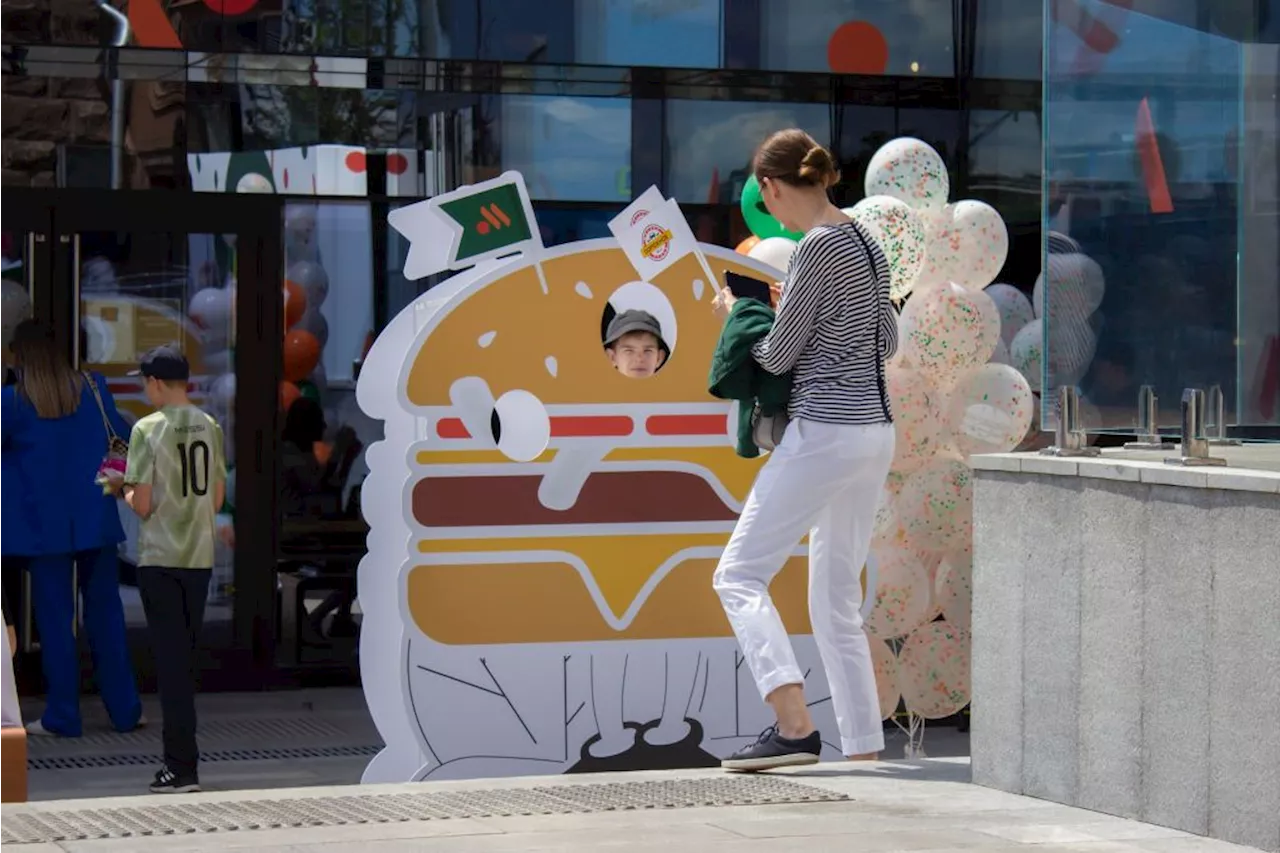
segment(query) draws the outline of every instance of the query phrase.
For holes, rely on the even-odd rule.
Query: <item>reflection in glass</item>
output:
[[[1042,4],[1023,0],[981,0],[976,4],[975,55],[975,77],[1039,81],[1042,76],[1043,15],[1045,11]],[[1110,16],[1116,13],[1103,7],[1101,14]]]
[[[665,130],[667,158],[666,192],[680,203],[731,203],[738,199],[750,172],[751,159],[755,150],[771,133],[783,128],[800,127],[819,140],[830,139],[830,110],[826,104],[668,100],[666,104]]]
[[[762,60],[764,69],[773,70],[903,75],[916,74],[937,77],[954,76],[953,38],[951,5],[927,0],[862,0],[852,3],[847,0],[760,0]]]
[[[630,201],[631,117],[630,100],[622,99],[505,95],[495,101],[500,111],[501,171],[514,170],[522,172],[532,198],[539,200],[603,201]]]
[[[637,66],[666,66],[680,68],[715,68],[721,64],[721,0],[579,0],[575,5],[575,46],[574,61],[583,64]]]
[[[1133,429],[1139,386],[1152,384],[1160,401],[1163,425],[1175,426],[1182,389],[1223,385],[1229,424],[1267,422],[1264,391],[1249,363],[1276,331],[1275,213],[1261,213],[1253,226],[1241,211],[1242,187],[1257,183],[1252,164],[1241,162],[1241,118],[1252,114],[1250,102],[1241,103],[1244,56],[1255,48],[1184,24],[1126,12],[1115,42],[1101,49],[1063,21],[1053,21],[1050,35],[1044,137],[1047,182],[1046,229],[1071,240],[1052,242],[1035,302],[1044,323],[1046,392],[1063,384],[1080,383],[1083,412],[1095,413],[1088,427]],[[1265,160],[1275,161],[1275,104],[1269,105],[1254,138]],[[1274,248],[1247,283],[1237,273],[1261,234]],[[1276,70],[1273,58],[1263,77],[1273,93]],[[1245,312],[1246,302],[1272,310]],[[1206,12],[1212,0],[1196,0]]]
[[[79,233],[80,332],[77,347],[80,368],[104,375],[125,423],[130,425],[154,411],[138,378],[129,376],[144,352],[161,345],[178,345],[191,364],[191,400],[220,422],[228,467],[227,498],[218,519],[219,530],[234,526],[236,417],[235,412],[235,236],[230,234],[152,234],[105,232]],[[215,542],[215,564],[205,616],[205,646],[217,649],[231,646],[234,553],[227,540]],[[119,550],[123,565],[121,592],[132,645],[145,643],[145,621],[141,601],[130,569],[138,564],[139,518],[120,502],[120,516],[127,538]]]

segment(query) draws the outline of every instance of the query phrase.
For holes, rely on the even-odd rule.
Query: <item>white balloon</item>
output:
[[[955,387],[946,416],[949,428],[958,449],[964,454],[1000,453],[1010,451],[1020,443],[1030,427],[1036,402],[1025,377],[1014,367],[1001,364],[987,364],[965,375]]]
[[[26,289],[14,281],[4,280],[0,292],[0,315],[3,327],[3,345],[7,348],[18,325],[32,316],[32,304]]]
[[[233,410],[236,393],[236,377],[234,373],[225,373],[213,381],[208,392],[208,401],[220,410],[229,412]]]
[[[1010,344],[1018,332],[1034,319],[1035,315],[1031,301],[1017,288],[1008,284],[997,283],[989,286],[984,291],[994,302],[1000,314],[1002,339],[1005,344]]]
[[[843,212],[868,230],[880,246],[890,267],[890,296],[895,299],[903,299],[911,290],[925,261],[926,228],[919,214],[903,201],[889,196],[872,196]]]
[[[1098,309],[1105,295],[1105,280],[1100,265],[1083,254],[1050,254],[1047,259],[1047,276],[1044,270],[1035,282],[1032,301],[1036,317],[1044,317],[1047,309],[1052,323],[1084,321]]]
[[[990,363],[1008,365],[1012,365],[1010,353],[1008,346],[1003,340],[997,342],[996,347],[988,361]]]
[[[312,261],[304,260],[292,264],[288,269],[286,278],[303,288],[307,299],[307,306],[317,308],[324,303],[329,291],[329,280],[326,272],[319,264]]]
[[[785,274],[788,269],[790,261],[796,250],[798,244],[794,241],[783,237],[771,237],[760,241],[748,253],[748,257],[762,262]]]
[[[983,289],[993,281],[1003,268],[1007,259],[1009,247],[1008,230],[1001,216],[992,206],[978,200],[962,200],[951,206],[952,216],[951,227],[952,239],[959,244],[958,266],[952,270],[951,281],[972,289]]]
[[[889,141],[878,150],[869,163],[864,182],[866,196],[886,195],[894,197],[919,210],[940,211],[947,203],[950,191],[949,176],[944,162],[934,148],[919,139],[904,137]]]
[[[198,291],[190,300],[187,313],[206,334],[206,341],[210,342],[220,334],[229,338],[229,331],[232,322],[233,292],[232,288],[220,288],[210,287]]]
[[[287,204],[285,215],[285,229],[287,258],[291,261],[314,260],[317,255],[316,233],[317,223],[316,205],[309,203],[295,203]]]
[[[237,183],[235,192],[240,193],[246,193],[267,194],[274,193],[274,188],[269,178],[261,174],[251,172],[243,175]]]

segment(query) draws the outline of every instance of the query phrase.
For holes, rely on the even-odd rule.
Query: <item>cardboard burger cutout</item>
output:
[[[390,224],[412,241],[405,273],[414,277],[475,263],[425,294],[396,317],[373,345],[360,376],[357,399],[366,413],[385,422],[385,439],[369,448],[363,506],[371,531],[359,578],[362,613],[361,661],[365,696],[387,746],[364,773],[371,782],[713,765],[771,723],[711,585],[712,573],[761,462],[733,453],[731,406],[706,394],[706,375],[721,323],[710,310],[716,284],[707,274],[724,268],[771,282],[778,272],[726,249],[685,241],[682,217],[671,231],[665,267],[645,281],[618,239],[596,239],[543,249],[521,176],[511,173],[395,212]],[[820,729],[835,734],[826,684],[808,622],[806,547],[799,543],[771,590],[793,637]],[[643,308],[658,319],[670,357],[653,377],[633,380],[617,372],[602,348],[602,329],[614,312]]]

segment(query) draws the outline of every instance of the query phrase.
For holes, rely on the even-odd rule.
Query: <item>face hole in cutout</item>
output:
[[[651,378],[667,364],[675,349],[678,330],[674,309],[665,294],[655,286],[647,282],[635,281],[621,286],[611,294],[602,313],[601,336],[605,356],[620,375],[635,379]]]

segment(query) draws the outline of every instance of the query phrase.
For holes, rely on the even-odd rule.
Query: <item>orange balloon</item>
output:
[[[285,329],[291,328],[301,320],[307,308],[307,300],[305,290],[295,282],[286,279],[283,290],[284,314],[285,319],[284,323]]]
[[[291,382],[298,382],[310,375],[318,363],[321,355],[321,347],[317,338],[309,332],[299,329],[292,329],[285,334],[283,346],[284,378]]]
[[[279,388],[279,397],[281,410],[287,412],[295,401],[301,397],[301,392],[294,383],[286,381],[281,381]]]
[[[313,443],[313,454],[317,460],[322,465],[327,464],[331,457],[333,448],[331,444],[321,441]]]
[[[754,246],[760,242],[760,238],[753,235],[740,242],[735,249],[736,252],[745,255],[747,255]]]

